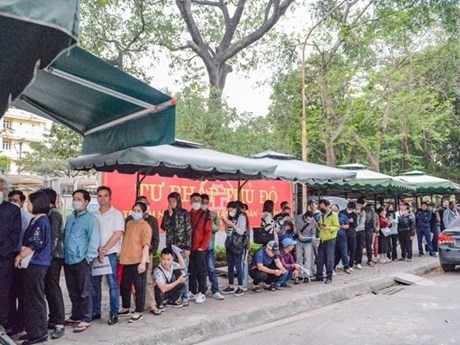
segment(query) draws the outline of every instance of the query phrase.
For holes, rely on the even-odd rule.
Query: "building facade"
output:
[[[20,169],[19,164],[26,153],[31,151],[30,146],[32,142],[44,142],[44,134],[50,130],[52,122],[30,113],[22,110],[10,108],[0,121],[0,128],[1,148],[0,156],[3,161],[8,160],[6,171],[2,166],[3,173],[20,174]]]

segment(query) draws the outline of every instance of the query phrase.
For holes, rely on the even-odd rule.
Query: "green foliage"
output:
[[[1,155],[0,158],[0,172],[3,174],[7,172],[9,167],[9,158],[7,156]]]
[[[225,262],[226,258],[226,250],[224,246],[215,246],[214,250],[215,258],[216,262]],[[264,246],[263,245],[254,243],[251,243],[248,257],[251,259],[256,251],[260,248]]]
[[[80,155],[82,143],[82,137],[74,131],[64,126],[57,123],[53,123],[50,132],[44,135],[46,140],[42,143],[35,142],[30,144],[32,151],[26,153],[22,161],[21,170],[26,172],[35,173],[41,175],[52,175],[60,177],[74,177],[80,173],[72,170],[71,171],[68,161],[70,158],[74,158]]]

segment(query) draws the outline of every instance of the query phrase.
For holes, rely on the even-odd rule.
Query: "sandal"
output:
[[[64,321],[66,322],[64,323],[69,324],[80,324],[81,322],[81,320],[75,320],[70,318]],[[54,327],[53,328],[54,330]]]
[[[80,333],[85,331],[86,329],[90,327],[90,323],[88,323],[80,322],[75,328],[73,331],[75,333]]]
[[[136,317],[137,316],[131,316],[129,320],[128,319],[128,323],[134,323],[142,319],[143,315],[144,314],[140,314]]]
[[[151,309],[150,312],[151,313],[154,315],[158,315],[157,316],[162,314],[162,312],[158,309]]]
[[[189,306],[189,301],[185,299],[183,300],[182,301],[182,306],[185,307]]]
[[[276,289],[274,285],[270,285],[269,287],[265,287],[264,290],[271,291],[276,291]]]

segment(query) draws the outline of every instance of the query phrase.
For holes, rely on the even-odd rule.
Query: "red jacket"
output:
[[[192,231],[192,245],[191,250],[194,251],[201,250],[203,251],[207,249],[211,240],[212,236],[212,219],[204,210],[198,209],[200,210],[191,210],[190,215]]]

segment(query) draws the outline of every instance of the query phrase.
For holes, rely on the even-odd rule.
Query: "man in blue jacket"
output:
[[[64,269],[67,287],[72,304],[72,309],[70,317],[66,322],[72,324],[76,324],[75,333],[83,332],[88,328],[92,319],[92,301],[91,278],[91,266],[93,261],[98,255],[98,250],[100,238],[99,227],[99,223],[96,217],[89,213],[87,207],[91,199],[89,192],[82,189],[73,192],[73,199],[72,206],[74,211],[67,220],[65,227],[64,242],[65,264]]]
[[[416,212],[415,219],[416,217],[417,236],[418,244],[419,256],[423,256],[424,254],[422,242],[424,237],[426,241],[428,250],[430,256],[435,256],[433,250],[431,236],[431,229],[430,225],[432,214],[428,209],[428,202],[421,202],[421,208]]]

